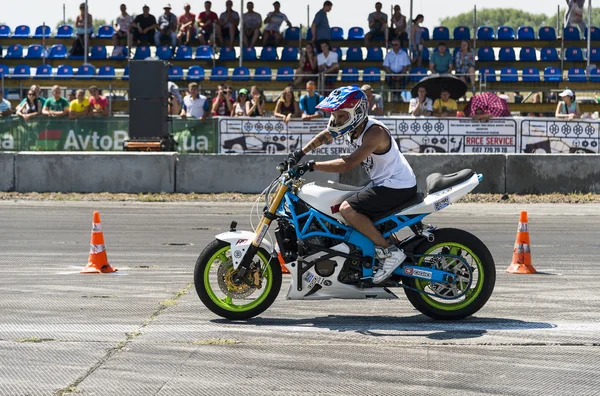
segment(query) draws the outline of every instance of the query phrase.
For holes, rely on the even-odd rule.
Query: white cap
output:
[[[509,100],[509,96],[505,94],[499,94],[501,95],[497,95],[506,102],[510,101]]]
[[[569,89],[565,89],[564,91],[559,94],[560,97],[569,96],[573,97],[574,96],[573,92]]]

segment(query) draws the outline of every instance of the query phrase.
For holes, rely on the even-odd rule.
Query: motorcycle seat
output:
[[[424,201],[424,197],[422,193],[418,192],[411,200],[407,201],[396,207],[380,215],[373,219],[374,222],[394,214],[398,213],[407,208],[421,203]]]
[[[445,189],[454,185],[459,184],[468,180],[476,173],[470,169],[463,169],[463,170],[450,174],[444,175],[440,173],[434,173],[429,175],[426,179],[426,190],[427,194],[434,193]]]

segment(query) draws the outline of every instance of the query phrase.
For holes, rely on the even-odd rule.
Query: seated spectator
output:
[[[211,10],[212,3],[209,1],[205,1],[205,11],[201,12],[198,17],[198,24],[199,30],[198,35],[198,39],[202,45],[208,44],[212,44],[213,38],[213,34],[215,31],[215,25],[218,20],[217,14]]]
[[[177,37],[180,45],[190,45],[191,40],[196,37],[196,30],[194,25],[196,17],[196,15],[190,12],[191,8],[190,4],[186,3],[184,6],[184,13],[178,17],[178,30]]]
[[[581,118],[581,112],[578,104],[575,100],[575,95],[570,89],[566,89],[558,95],[564,100],[558,103],[555,113],[555,117],[558,118],[570,120],[574,119]]]
[[[203,120],[207,118],[210,109],[209,104],[207,97],[199,93],[199,87],[197,83],[193,82],[188,85],[188,93],[183,99],[183,103],[186,110],[182,109],[181,116],[185,116]]]
[[[70,103],[74,100],[76,99],[76,90],[70,90],[67,95],[67,101]]]
[[[455,117],[457,113],[458,108],[457,103],[454,99],[450,98],[450,92],[446,89],[442,89],[440,98],[436,99],[433,105],[433,115],[440,117]]]
[[[240,20],[239,14],[235,11],[232,10],[233,2],[229,0],[226,3],[226,11],[221,14],[217,22],[216,29],[217,38],[222,45],[224,45],[224,37],[228,37],[230,41],[229,46],[233,50],[233,44],[238,32],[238,27]]]
[[[479,108],[478,107],[472,117],[472,119],[478,121],[482,121],[486,122],[493,118],[493,115],[489,113],[485,113],[483,109]]]
[[[472,87],[472,91],[475,92],[475,55],[468,41],[462,40],[460,50],[456,54],[455,62],[456,72],[461,80],[468,84],[467,77],[469,78]]]
[[[52,92],[53,97],[46,99],[42,112],[46,116],[59,118],[68,116],[69,110],[69,103],[66,99],[61,96],[61,88],[57,85],[52,87],[51,94]]]
[[[87,22],[86,19],[86,3],[81,3],[79,8],[81,13],[77,15],[75,23],[75,29],[76,37],[74,40],[72,47],[70,51],[70,55],[75,56],[84,56],[85,48],[85,37],[86,33],[89,39],[93,33],[94,30],[93,25],[93,19],[91,14],[87,13]]]
[[[382,4],[381,2],[376,2],[375,7],[376,11],[369,14],[368,19],[369,28],[369,32],[365,35],[364,39],[365,47],[370,47],[370,40],[374,38],[379,38],[383,37],[387,44],[388,38],[388,27],[387,25],[388,17],[386,13],[381,12]]]
[[[143,14],[137,15],[132,24],[133,29],[133,40],[136,45],[149,45],[154,39],[156,31],[157,23],[156,18],[149,13],[150,8],[146,5],[143,6]]]
[[[311,42],[307,42],[300,58],[299,64],[299,68],[295,72],[294,85],[298,85],[305,79],[304,75],[313,75],[313,77],[318,74],[319,70],[317,58],[314,48],[313,44]]]
[[[12,106],[10,102],[6,99],[3,96],[3,91],[4,90],[0,89],[0,116],[2,117],[6,117],[12,115]]]
[[[302,112],[302,119],[305,120],[324,117],[324,114],[315,107],[325,98],[323,96],[315,92],[316,88],[316,85],[314,81],[308,81],[306,85],[306,89],[307,93],[300,98],[299,105]]]
[[[382,96],[377,94],[373,94],[371,85],[366,84],[361,87],[361,90],[366,94],[368,101],[368,115],[384,115],[384,108]]]
[[[220,83],[217,90],[217,96],[213,99],[212,104],[212,108],[211,112],[213,116],[229,116],[233,109],[233,102],[231,89],[226,89],[228,88]]]
[[[313,21],[311,25],[312,41],[315,45],[315,49],[319,50],[323,42],[329,43],[331,39],[331,33],[330,26],[328,20],[327,13],[331,11],[332,7],[332,2],[328,0],[323,3],[323,8],[316,13]]]
[[[390,29],[390,34],[392,39],[399,39],[402,47],[406,47],[408,44],[407,21],[405,16],[401,13],[401,9],[399,5],[395,5],[394,8],[394,12],[391,17],[391,22],[392,26]]]
[[[247,13],[243,14],[243,26],[244,32],[242,36],[243,44],[244,47],[254,47],[260,35],[260,30],[262,26],[262,19],[261,15],[254,11],[254,6],[253,2],[247,2]]]
[[[516,91],[515,93],[514,91],[514,103],[519,104],[523,102],[523,96],[519,93],[521,92]]]
[[[281,96],[277,102],[274,112],[274,116],[283,119],[284,123],[288,123],[292,117],[300,117],[300,111],[299,106],[295,99],[294,94],[291,87],[286,87],[282,93]]]
[[[232,117],[240,117],[247,116],[246,109],[246,104],[248,100],[248,89],[243,88],[238,91],[238,95],[233,107],[231,114]]]
[[[259,91],[257,86],[252,86],[250,92],[251,99],[246,102],[246,110],[247,116],[252,117],[264,116],[265,110],[265,100],[260,91]]]
[[[33,85],[29,90],[25,99],[17,106],[16,110],[16,114],[22,119],[27,120],[34,118],[40,115],[42,111],[43,105],[42,101],[37,96]]]
[[[433,53],[430,58],[429,64],[429,68],[432,73],[438,73],[442,74],[451,72],[453,68],[453,60],[452,56],[447,49],[445,42],[440,42],[438,45],[438,51]]]
[[[266,25],[263,34],[263,46],[266,46],[268,42],[274,40],[274,46],[278,47],[282,38],[281,31],[280,33],[281,26],[284,21],[287,23],[288,27],[292,27],[292,23],[288,20],[287,16],[280,11],[280,4],[278,0],[273,3],[274,9],[275,10],[268,13],[264,21]]]
[[[415,116],[431,116],[433,111],[432,104],[432,100],[427,97],[427,90],[423,87],[419,87],[418,92],[417,98],[411,98],[409,105],[409,114]]]
[[[120,9],[121,13],[117,17],[114,23],[115,32],[112,37],[112,43],[113,47],[119,46],[119,42],[123,39],[125,39],[125,45],[128,45],[132,29],[133,17],[126,12],[127,8],[125,4],[121,4]]]
[[[41,93],[40,86],[36,84],[33,84],[30,88],[30,90],[35,92],[35,97],[41,102],[40,111],[42,109],[46,99],[45,98],[41,96]],[[28,98],[24,98],[20,104],[23,104],[27,99]]]
[[[337,78],[337,74],[339,70],[338,56],[337,52],[330,51],[330,45],[326,42],[322,42],[320,46],[321,52],[317,57],[317,62],[320,74],[325,77],[325,87],[329,90],[334,88]],[[333,74],[335,75],[328,75]]]
[[[74,119],[82,117],[87,117],[89,114],[90,106],[89,101],[84,94],[84,90],[78,89],[76,92],[76,99],[70,102],[69,109],[69,118]]]
[[[424,41],[422,35],[423,29],[420,25],[424,20],[424,16],[420,13],[416,18],[412,20],[410,33],[411,35],[411,44],[412,62],[415,63],[418,67],[422,67],[422,58],[424,45]]]
[[[166,4],[164,8],[164,14],[159,17],[158,22],[158,29],[155,34],[154,40],[157,47],[161,45],[161,41],[164,39],[169,40],[172,47],[175,47],[177,44],[177,35],[178,21],[176,16],[171,13],[171,8],[170,4]]]
[[[91,114],[93,116],[109,116],[109,105],[108,101],[105,97],[100,95],[99,89],[95,86],[90,86],[88,90],[90,94],[89,102],[90,106]]]
[[[392,91],[392,101],[399,101],[400,95],[397,91],[402,89],[406,86],[408,78],[405,74],[406,74],[410,66],[410,60],[405,50],[401,48],[401,40],[395,37],[392,41],[392,50],[387,53],[383,63],[384,70],[386,71],[386,82]]]

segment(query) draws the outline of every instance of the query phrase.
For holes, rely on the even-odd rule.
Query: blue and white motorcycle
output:
[[[204,305],[217,315],[233,320],[244,320],[260,314],[274,302],[281,289],[283,264],[292,274],[286,299],[397,299],[391,288],[403,288],[408,299],[418,311],[434,319],[455,320],[465,318],[479,311],[491,296],[495,283],[495,266],[491,253],[482,241],[466,231],[451,228],[441,229],[422,223],[423,217],[447,207],[474,189],[483,177],[468,169],[450,175],[432,174],[427,179],[426,196],[419,194],[415,199],[396,208],[387,215],[375,220],[375,225],[389,241],[404,250],[407,258],[386,281],[376,285],[372,281],[373,274],[380,264],[375,257],[375,246],[370,240],[347,224],[339,213],[339,206],[343,201],[363,188],[328,182],[307,183],[293,170],[279,167],[280,174],[263,193],[266,205],[255,232],[236,230],[237,222],[232,222],[230,231],[220,234],[203,250],[196,263],[194,277],[196,291]],[[275,245],[266,238],[273,220],[277,222]],[[394,234],[407,226],[413,232],[401,241]]]

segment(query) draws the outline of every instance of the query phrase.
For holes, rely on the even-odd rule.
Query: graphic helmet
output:
[[[348,113],[348,117],[342,124],[338,125],[336,121],[336,117],[332,114],[329,121],[327,129],[334,138],[340,137],[352,132],[368,117],[368,101],[365,93],[357,86],[348,86],[335,89],[330,95],[318,104],[316,108],[330,112],[339,111],[344,111]]]

